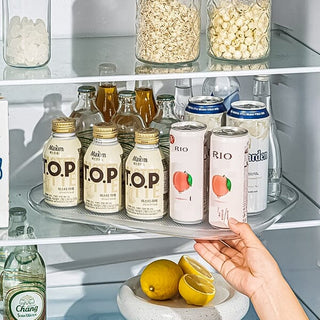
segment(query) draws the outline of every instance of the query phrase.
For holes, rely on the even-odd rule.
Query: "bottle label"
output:
[[[22,319],[35,320],[41,320],[46,318],[45,297],[45,291],[42,287],[28,286],[16,287],[10,290],[7,294],[5,300],[5,312],[4,319],[11,320],[18,320]]]
[[[84,158],[84,197],[85,207],[89,210],[100,213],[114,213],[119,211],[123,208],[122,193],[122,156],[123,152],[120,144],[99,146],[92,143],[89,147]]]
[[[159,149],[140,149],[134,148],[127,159],[125,172],[126,190],[126,209],[129,216],[137,219],[146,220],[158,219],[163,217],[167,213],[168,193],[168,185],[167,181],[168,177],[167,166]]]
[[[69,139],[50,138],[44,147],[43,158],[43,189],[46,202],[51,205],[59,207],[65,207],[76,206],[80,201],[80,156],[81,146],[80,142],[77,138]]]

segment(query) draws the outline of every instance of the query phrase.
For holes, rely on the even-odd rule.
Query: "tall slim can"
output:
[[[169,177],[170,197],[170,216],[175,222],[183,224],[196,224],[202,222],[207,211],[208,206],[207,191],[208,190],[207,183],[207,163],[209,154],[208,147],[208,135],[205,124],[198,122],[184,121],[186,122],[178,122],[173,124],[170,131],[170,173]]]

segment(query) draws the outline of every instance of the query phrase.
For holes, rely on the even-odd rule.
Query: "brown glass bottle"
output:
[[[105,122],[110,122],[112,117],[116,112],[118,108],[118,97],[117,88],[114,82],[102,81],[99,85],[96,100],[96,104],[99,109],[103,115]],[[99,65],[99,76],[105,76],[116,73],[116,65],[109,63],[103,63]]]
[[[149,83],[149,81],[141,81],[140,83],[136,85],[135,94],[136,92],[136,108],[139,114],[140,114],[146,125],[148,127],[157,113],[157,109],[153,93],[153,91]]]

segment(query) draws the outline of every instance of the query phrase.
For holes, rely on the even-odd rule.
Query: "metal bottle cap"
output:
[[[136,95],[134,91],[128,90],[123,90],[119,92],[119,98],[134,98]]]
[[[110,122],[109,123],[103,122],[96,124],[93,127],[93,137],[99,139],[111,139],[116,137],[118,133],[117,126],[114,124]]]
[[[13,207],[9,209],[9,218],[10,220],[14,220],[16,222],[22,222],[26,220],[26,209],[22,207]]]
[[[173,101],[175,99],[173,95],[167,94],[160,94],[162,95],[158,95],[156,99],[158,101]]]
[[[135,143],[140,144],[147,145],[151,145],[158,144],[159,140],[159,130],[154,128],[144,128],[137,130],[135,133]]]
[[[75,131],[75,124],[76,122],[74,118],[65,117],[61,117],[52,120],[52,131],[56,133],[74,133]]]
[[[81,86],[78,88],[78,92],[81,93],[91,93],[96,91],[96,88],[93,86]]]

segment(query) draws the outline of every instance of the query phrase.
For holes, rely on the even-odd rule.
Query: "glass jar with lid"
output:
[[[208,0],[207,4],[208,20],[207,34],[208,40],[208,49],[209,55],[219,59],[234,60],[258,60],[268,57],[270,50],[271,7],[271,0]]]
[[[16,67],[39,67],[47,64],[50,59],[51,51],[51,0],[32,0],[28,1],[20,0],[3,0],[3,56],[6,63],[11,66]]]
[[[137,34],[136,43],[136,56],[140,61],[159,64],[168,64],[185,63],[194,61],[198,58],[200,50],[200,33],[201,29],[200,14],[201,0],[137,0],[136,17],[136,30]]]

